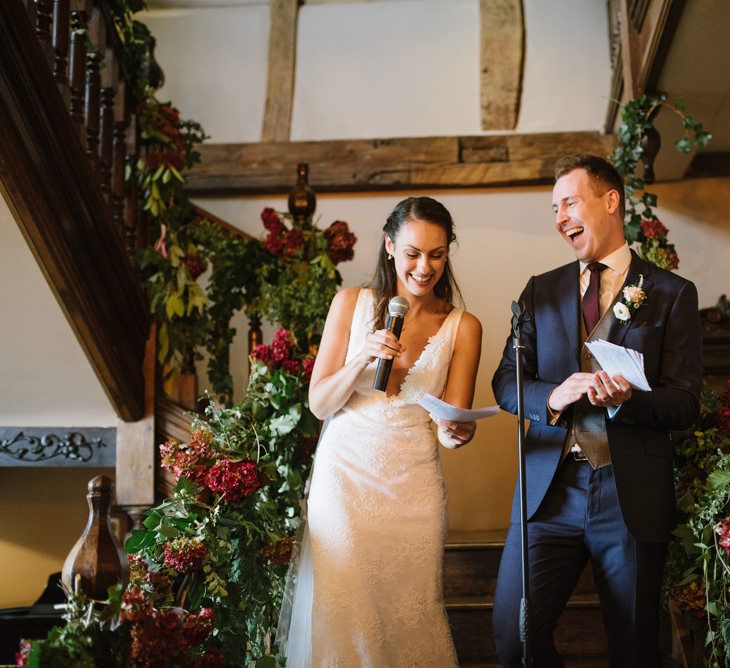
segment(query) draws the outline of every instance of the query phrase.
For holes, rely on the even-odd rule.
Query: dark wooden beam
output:
[[[552,182],[555,159],[567,154],[585,151],[606,157],[614,147],[614,137],[590,132],[488,136],[445,137],[234,144],[204,144],[201,148],[202,162],[187,174],[189,192],[194,195],[218,195],[284,193],[290,190],[298,161],[310,163],[310,182],[317,192],[334,192],[505,186]]]
[[[50,286],[118,415],[127,422],[142,417],[144,406],[144,383],[142,365],[149,324],[146,302],[140,283],[114,231],[110,210],[94,177],[73,123],[38,44],[22,0],[3,0],[0,4],[0,189]]]

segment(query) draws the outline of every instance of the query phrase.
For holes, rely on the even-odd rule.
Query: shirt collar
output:
[[[627,271],[631,261],[631,252],[626,241],[622,246],[605,257],[599,260],[602,264],[611,269],[617,274],[622,275]],[[581,261],[579,261],[580,269],[580,274],[582,275],[589,263]]]

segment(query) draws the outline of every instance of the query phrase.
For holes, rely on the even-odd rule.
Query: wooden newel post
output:
[[[89,598],[104,601],[107,597],[107,589],[120,581],[127,584],[129,575],[129,568],[127,559],[121,548],[117,543],[109,523],[109,513],[112,502],[113,484],[109,477],[101,475],[93,478],[88,484],[87,500],[89,508],[89,517],[82,535],[68,554],[62,570],[62,579],[67,588],[73,591],[75,576],[80,575],[80,588]]]

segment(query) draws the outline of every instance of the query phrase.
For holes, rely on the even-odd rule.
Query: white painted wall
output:
[[[3,324],[0,328],[0,426],[114,426],[118,420],[115,413],[21,233],[4,199],[0,196],[0,316]]]
[[[137,17],[147,25],[157,40],[155,55],[165,74],[165,84],[158,92],[159,100],[171,100],[184,117],[200,122],[213,142],[246,142],[259,140],[263,119],[267,77],[269,9],[266,4],[235,7],[214,7],[202,9],[164,9],[145,12]]]
[[[291,136],[293,140],[485,134],[480,129],[479,32],[479,0],[393,0],[386,2],[304,5],[299,12],[296,77]],[[172,99],[185,116],[200,121],[214,142],[253,142],[260,138],[265,100],[269,20],[268,7],[262,4],[233,7],[213,7],[202,9],[158,9],[139,15],[157,37],[156,55],[167,77],[159,99]],[[605,116],[610,76],[607,13],[604,0],[525,0],[526,51],[521,112],[516,132],[600,130]]]

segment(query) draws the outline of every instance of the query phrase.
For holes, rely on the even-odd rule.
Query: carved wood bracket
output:
[[[113,467],[115,463],[116,443],[116,428],[82,428],[52,427],[38,428],[0,427],[0,467]]]

